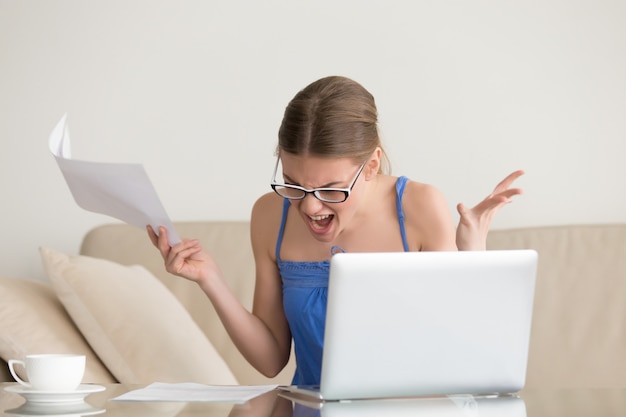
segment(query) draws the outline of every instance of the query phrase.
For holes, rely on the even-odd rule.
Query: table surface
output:
[[[20,395],[8,392],[3,388],[16,384],[0,383],[0,410],[3,416],[36,416],[49,415],[53,416],[86,415],[149,417],[225,416],[240,417],[301,417],[330,416],[337,417],[360,416],[424,416],[435,417],[440,416],[555,417],[596,416],[601,417],[626,416],[626,389],[569,389],[525,390],[515,396],[487,397],[460,396],[455,398],[367,400],[325,403],[319,408],[319,403],[310,403],[286,398],[277,391],[272,391],[243,404],[215,403],[131,402],[110,401],[109,400],[131,390],[144,387],[140,385],[109,384],[104,391],[91,394],[85,399],[86,405],[82,410],[72,410],[63,405],[47,405],[31,408]]]

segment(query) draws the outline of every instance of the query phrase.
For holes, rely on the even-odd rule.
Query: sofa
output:
[[[263,377],[248,364],[232,343],[208,300],[195,284],[165,272],[161,258],[143,230],[124,224],[113,223],[100,226],[86,232],[78,254],[62,253],[51,248],[40,248],[46,280],[0,277],[0,380],[12,381],[6,365],[7,360],[38,352],[82,352],[88,357],[84,382],[101,383],[115,382],[144,384],[156,381],[171,382],[191,381],[213,384],[289,384],[294,370],[293,358],[280,374],[273,378]],[[626,224],[598,224],[523,228],[491,231],[488,238],[488,249],[536,249],[539,259],[526,388],[626,387]],[[230,287],[245,306],[251,308],[254,285],[254,263],[249,238],[249,223],[242,221],[175,222],[178,235],[198,238],[219,262]]]

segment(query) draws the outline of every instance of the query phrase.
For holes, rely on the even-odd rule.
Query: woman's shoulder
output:
[[[454,241],[454,228],[448,203],[442,191],[434,185],[411,180],[407,182],[402,202],[402,208],[404,212],[407,226],[412,231],[412,235],[419,238],[419,247],[425,250],[451,250],[455,248]]]
[[[442,192],[438,188],[433,185],[413,180],[405,176],[400,176],[383,175],[382,178],[390,187],[394,187],[396,193],[398,185],[404,181],[402,201],[409,201],[411,205],[429,205],[435,203],[446,202]]]
[[[404,197],[409,200],[411,204],[426,205],[430,205],[434,203],[445,203],[445,198],[441,190],[432,184],[425,183],[409,179],[406,181]]]
[[[284,199],[273,192],[269,192],[260,196],[255,202],[252,209],[252,220],[256,217],[260,216],[265,217],[268,215],[273,215],[277,213],[280,215],[282,212],[282,207]]]
[[[252,231],[271,231],[278,230],[282,218],[284,199],[272,192],[269,192],[259,197],[253,205],[250,222]]]

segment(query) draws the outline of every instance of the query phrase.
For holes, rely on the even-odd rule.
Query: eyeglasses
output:
[[[349,186],[346,188],[317,188],[309,190],[297,185],[285,184],[276,183],[276,176],[280,158],[277,158],[271,184],[272,189],[281,197],[293,200],[300,200],[305,198],[307,194],[313,194],[319,201],[330,203],[340,203],[346,201],[350,194],[352,189],[365,165],[366,161],[361,165],[356,175]]]

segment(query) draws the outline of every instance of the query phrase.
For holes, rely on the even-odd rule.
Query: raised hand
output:
[[[203,249],[198,240],[194,239],[184,239],[179,243],[171,247],[168,242],[167,235],[167,231],[164,227],[160,227],[158,236],[151,226],[147,226],[147,230],[151,241],[161,254],[163,258],[166,270],[170,273],[190,280],[199,283],[204,282],[212,276],[220,274],[219,268],[211,256]]]
[[[525,171],[519,170],[511,173],[497,185],[491,194],[471,209],[466,208],[462,203],[457,204],[457,208],[460,218],[456,233],[456,242],[458,250],[485,250],[487,236],[493,217],[503,205],[510,203],[512,201],[512,197],[522,193],[521,188],[510,188],[513,182],[522,175]]]

